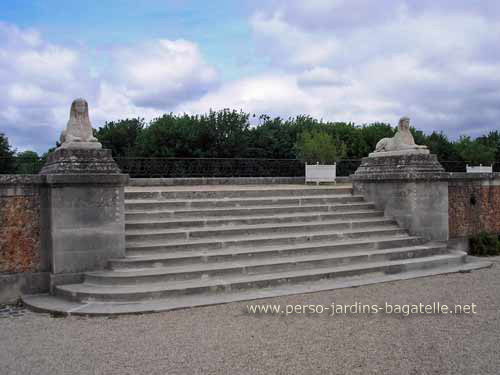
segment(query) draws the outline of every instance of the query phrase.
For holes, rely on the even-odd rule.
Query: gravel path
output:
[[[247,302],[139,316],[126,316],[115,318],[57,318],[29,312],[0,318],[0,374],[37,374],[287,374],[500,374],[500,258],[496,257],[493,268],[462,274],[456,274],[347,289],[261,300],[255,304],[322,304],[329,307],[332,302],[339,304],[411,304],[439,302],[450,305],[475,303],[477,314],[437,315],[421,315],[356,314],[328,316],[330,314],[252,315],[247,313]]]

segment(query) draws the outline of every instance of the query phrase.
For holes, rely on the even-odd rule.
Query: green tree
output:
[[[495,149],[495,161],[500,162],[500,134],[499,132],[495,130],[496,131],[490,131],[488,135],[477,138],[477,141],[482,144],[488,147]]]
[[[436,154],[439,160],[450,161],[458,161],[463,160],[454,144],[442,133],[433,132],[430,136],[426,137],[426,139],[423,144],[427,145],[429,149],[432,154]]]
[[[138,147],[140,155],[146,157],[208,157],[209,150],[214,142],[213,136],[205,124],[201,124],[198,116],[191,116],[186,114],[179,116],[172,114],[166,114],[152,121],[148,127],[144,129],[138,140]]]
[[[346,147],[344,143],[337,141],[330,135],[327,132],[323,131],[312,130],[303,132],[297,141],[296,148],[301,159],[310,164],[314,164],[318,162],[321,164],[332,164],[346,155]]]
[[[137,141],[144,127],[144,119],[140,118],[136,118],[134,119],[128,119],[111,122],[106,122],[104,126],[95,131],[96,138],[102,143],[104,148],[111,149],[114,157],[128,157],[135,156],[137,152]]]
[[[413,137],[416,144],[419,145],[425,145],[427,141],[427,137],[425,133],[422,131],[417,129],[412,126],[410,126],[410,131]]]
[[[353,159],[359,159],[366,156],[375,150],[377,142],[384,138],[388,137],[392,137],[395,133],[395,129],[389,125],[384,123],[374,123],[367,125],[363,125],[362,127],[358,127],[356,132],[357,134],[356,141],[355,145],[356,151],[352,156]]]
[[[248,136],[248,146],[244,157],[257,158],[292,159],[296,157],[294,148],[297,138],[295,121],[291,119],[285,121],[278,117],[271,119],[269,116],[263,115],[260,118],[261,124],[249,129]]]
[[[210,145],[209,157],[230,158],[243,157],[246,153],[248,147],[249,131],[250,124],[249,121],[249,114],[239,111],[226,109],[218,111],[210,111],[209,114],[200,116],[200,120],[202,128],[210,130],[214,141]]]
[[[241,157],[245,155],[248,146],[249,130],[249,115],[241,112],[227,110],[211,111],[207,114],[194,116],[185,114],[181,115],[167,114],[152,121],[150,125],[144,130],[138,140],[138,147],[140,155],[147,157],[193,157],[226,158]]]
[[[37,174],[40,170],[43,165],[42,161],[36,152],[31,150],[27,150],[16,154],[16,172],[20,174]]]
[[[461,136],[459,140],[455,144],[458,153],[464,161],[472,165],[480,165],[478,164],[488,165],[492,164],[495,159],[495,155],[496,151],[493,147],[485,145],[476,140],[471,140],[470,136]]]
[[[15,152],[11,147],[6,136],[2,133],[0,133],[0,174],[5,174],[14,173],[16,169],[16,165],[14,156]]]

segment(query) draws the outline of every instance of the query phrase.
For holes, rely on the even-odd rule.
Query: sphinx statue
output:
[[[86,100],[82,98],[78,98],[72,102],[70,112],[70,117],[67,123],[66,129],[62,131],[60,138],[61,148],[97,149],[101,149],[102,145],[98,141],[93,135],[91,123],[89,117],[88,104]]]
[[[377,143],[375,151],[368,156],[378,156],[386,155],[390,154],[393,155],[417,153],[420,154],[429,154],[427,146],[415,144],[414,139],[410,131],[410,119],[407,117],[402,117],[399,121],[397,132],[392,138],[383,138]]]

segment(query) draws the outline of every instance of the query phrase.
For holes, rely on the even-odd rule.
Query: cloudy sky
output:
[[[85,97],[89,102],[93,127],[99,127],[107,121],[139,116],[151,119],[165,112],[205,113],[210,109],[234,108],[253,113],[284,117],[307,114],[328,120],[362,123],[381,121],[395,124],[402,115],[411,117],[413,125],[427,132],[443,131],[454,139],[461,134],[476,136],[500,127],[500,0],[217,0],[210,1],[156,0],[97,0],[75,1],[47,0],[1,0],[0,5],[0,130],[18,150],[33,149],[42,153],[53,145],[68,118],[70,102],[77,97]]]

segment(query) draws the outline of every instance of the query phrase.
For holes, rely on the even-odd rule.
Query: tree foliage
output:
[[[336,140],[329,134],[325,131],[311,130],[305,130],[300,136],[296,146],[298,157],[309,164],[321,163],[319,164],[333,164],[338,160],[345,157],[346,153],[346,148],[345,144]]]
[[[147,123],[141,118],[120,120],[106,123],[94,133],[105,148],[111,148],[114,157],[167,157],[224,158],[258,158],[291,159],[304,157],[304,137],[311,137],[308,141],[321,146],[321,153],[336,155],[335,158],[358,159],[366,156],[375,149],[376,144],[380,139],[394,136],[396,128],[384,123],[375,123],[359,125],[345,122],[327,122],[304,115],[286,119],[264,115],[258,117],[239,111],[225,109],[200,115],[178,114],[166,114]],[[424,144],[443,161],[466,162],[470,164],[489,164],[493,161],[500,162],[500,131],[494,131],[476,139],[465,136],[453,142],[442,133],[434,132],[428,135],[417,129],[410,128],[417,144]],[[316,154],[314,158],[325,159],[322,155]]]
[[[14,173],[16,169],[16,165],[14,156],[15,152],[11,147],[6,136],[2,133],[0,133],[0,173],[6,174],[10,173]]]
[[[134,119],[129,119],[113,122],[106,122],[104,126],[98,129],[95,133],[96,138],[102,143],[104,147],[112,150],[113,156],[135,156],[137,152],[137,142],[145,124],[143,118],[136,118]]]
[[[496,150],[492,147],[480,142],[472,140],[469,136],[462,136],[456,144],[456,148],[460,156],[463,160],[472,164],[473,165],[477,165],[481,164],[486,165],[491,165],[495,160],[495,156]]]
[[[35,151],[27,150],[16,154],[15,162],[16,166],[16,173],[23,174],[37,174],[41,168],[43,162]]]
[[[218,112],[212,111],[203,115],[182,115],[166,114],[152,121],[149,126],[142,131],[138,141],[138,151],[141,156],[148,157],[192,157],[223,158],[244,157],[248,146],[249,115],[242,112],[223,110]]]

